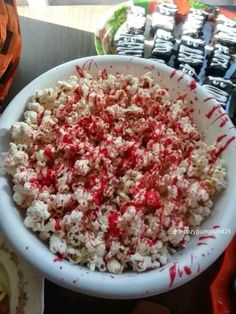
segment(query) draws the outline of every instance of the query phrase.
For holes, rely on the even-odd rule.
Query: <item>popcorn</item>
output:
[[[86,176],[90,170],[89,164],[89,160],[87,159],[83,160],[78,160],[76,161],[74,166],[78,172],[79,175]]]
[[[64,256],[66,253],[67,249],[67,245],[65,239],[62,239],[58,236],[60,235],[53,234],[50,238],[50,251],[55,254],[59,254],[60,256]]]
[[[108,271],[117,274],[127,269],[142,272],[166,264],[177,249],[185,246],[190,239],[186,233],[174,231],[197,228],[211,213],[214,195],[226,188],[226,170],[223,162],[217,155],[217,148],[204,143],[192,120],[186,101],[182,99],[171,100],[167,91],[158,84],[153,82],[152,73],[148,72],[139,78],[120,74],[113,75],[104,70],[99,72],[96,79],[77,66],[78,76],[72,76],[66,81],[59,81],[55,87],[38,91],[27,104],[23,122],[15,122],[12,127],[12,140],[8,151],[5,155],[4,168],[13,178],[13,201],[25,211],[24,225],[38,234],[41,239],[48,242],[50,251],[74,264],[86,265],[90,270]]]
[[[92,199],[92,198],[91,194],[87,192],[84,188],[80,187],[74,192],[74,197],[77,201],[79,206],[79,209],[82,211],[86,211],[88,208]]]
[[[15,122],[12,127],[11,133],[12,135],[12,139],[16,142],[14,143],[19,143],[27,145],[28,144],[31,142],[31,135],[33,130],[31,126],[25,122]]]
[[[117,274],[122,272],[123,269],[122,266],[118,260],[114,258],[110,259],[107,263],[107,268],[109,272]]]

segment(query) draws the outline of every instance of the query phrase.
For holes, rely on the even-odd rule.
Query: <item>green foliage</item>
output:
[[[95,45],[96,51],[98,55],[104,55],[104,52],[103,45],[100,38],[96,36],[95,37]]]
[[[115,11],[113,16],[112,17],[107,23],[110,28],[112,28],[113,32],[115,33],[119,28],[126,20],[127,16],[128,6],[122,6],[122,7]]]
[[[203,3],[198,1],[192,0],[190,0],[190,6],[193,8],[201,10],[205,10],[207,7],[208,6]]]

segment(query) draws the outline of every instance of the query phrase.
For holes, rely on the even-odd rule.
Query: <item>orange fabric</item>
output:
[[[17,68],[20,59],[21,47],[21,39],[18,20],[16,5],[15,0],[0,0],[0,106],[7,94],[12,83],[13,77]]]
[[[182,15],[186,15],[188,12],[190,8],[190,1],[188,0],[174,0],[174,3],[177,5],[178,9],[178,13]]]
[[[235,309],[233,307],[232,300],[230,300],[230,282],[236,274],[236,235],[230,244],[225,251],[224,256],[223,262],[219,272],[212,283],[210,288],[213,308],[213,314],[231,313],[235,313]]]

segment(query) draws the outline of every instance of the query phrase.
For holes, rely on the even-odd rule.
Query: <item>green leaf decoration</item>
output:
[[[107,25],[114,30],[112,31],[115,32],[116,32],[122,24],[126,21],[128,9],[128,5],[120,7],[118,10],[117,9],[114,13],[114,14],[111,19],[108,20]]]
[[[205,10],[207,7],[208,6],[203,3],[198,1],[192,0],[190,0],[190,6],[193,8],[200,10]]]
[[[104,52],[103,45],[100,38],[97,36],[95,36],[95,47],[98,55],[102,55],[106,54]]]

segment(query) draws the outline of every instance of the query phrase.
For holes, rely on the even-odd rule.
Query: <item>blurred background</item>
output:
[[[49,5],[80,5],[85,4],[83,5],[106,4],[116,4],[121,3],[126,1],[124,0],[17,0],[17,5],[19,6],[32,5],[30,6]],[[203,0],[200,2],[217,5],[236,5],[236,0]]]

